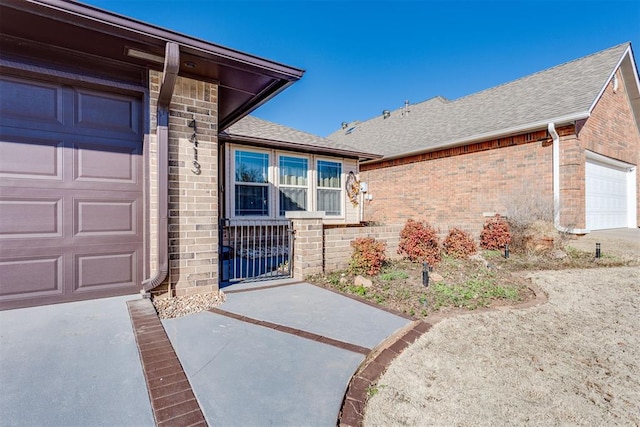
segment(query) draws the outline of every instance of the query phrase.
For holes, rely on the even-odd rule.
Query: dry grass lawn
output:
[[[610,425],[640,425],[640,267],[621,267],[578,270],[532,272],[533,279],[549,296],[547,304],[527,309],[508,309],[464,315],[443,320],[395,360],[373,389],[365,413],[365,426],[411,425],[460,426],[530,425],[543,426],[566,425],[601,426]]]

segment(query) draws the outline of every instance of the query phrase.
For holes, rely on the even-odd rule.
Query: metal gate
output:
[[[290,220],[262,220],[222,219],[220,226],[220,240],[221,244],[219,261],[220,269],[220,286],[223,287],[236,282],[245,281],[268,280],[277,278],[290,277],[293,246],[292,231],[292,224]]]

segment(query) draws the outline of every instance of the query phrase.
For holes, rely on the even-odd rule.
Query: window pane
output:
[[[341,165],[340,163],[325,161],[318,161],[318,169],[317,173],[318,179],[317,187],[332,188],[341,188]]]
[[[307,204],[307,188],[284,188],[280,188],[280,216],[284,215],[286,211],[302,211],[306,210]]]
[[[256,185],[235,185],[235,216],[267,216],[269,213],[268,198],[268,186]]]
[[[341,215],[341,205],[340,201],[342,192],[338,190],[318,189],[318,211],[325,211],[326,215]]]
[[[307,159],[291,157],[281,156],[279,162],[280,177],[278,182],[282,185],[292,185],[307,186],[307,179],[308,163]]]
[[[264,183],[268,183],[268,174],[269,158],[268,154],[242,151],[235,151],[235,178],[236,182],[243,182]]]

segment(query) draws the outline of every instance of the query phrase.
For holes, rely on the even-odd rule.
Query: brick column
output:
[[[157,294],[165,293],[170,289],[178,296],[200,293],[216,292],[218,287],[218,161],[217,129],[218,88],[215,84],[179,77],[176,83],[170,108],[168,152],[169,170],[168,184],[169,208],[169,274],[166,281],[153,292]],[[149,139],[150,219],[155,220],[157,191],[155,187],[157,168],[157,138],[153,134]],[[155,112],[157,102],[161,72],[150,71],[150,111]],[[150,225],[151,265],[155,266],[156,240],[155,222]],[[196,120],[197,155],[190,138],[195,130],[188,125],[192,120]],[[193,173],[196,156],[200,168],[199,173]],[[151,131],[155,130],[155,116],[151,113]]]
[[[323,272],[323,222],[324,212],[310,212],[298,211],[296,212],[287,212],[286,217],[292,221],[294,234],[293,243],[293,269],[292,273],[294,278],[304,280],[307,276]]]

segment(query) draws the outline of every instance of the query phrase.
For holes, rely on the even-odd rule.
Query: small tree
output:
[[[480,236],[480,244],[482,248],[490,250],[498,250],[502,249],[511,242],[511,235],[508,223],[505,218],[497,214],[486,221]]]
[[[377,241],[373,238],[368,237],[366,238],[358,238],[351,242],[351,245],[354,249],[350,259],[349,267],[349,271],[355,274],[366,274],[371,276],[379,274],[385,260],[385,252],[386,246],[385,242]]]
[[[431,266],[436,264],[441,260],[440,247],[440,242],[438,236],[438,231],[426,222],[417,221],[409,219],[401,232],[398,253],[403,255],[410,260],[416,262],[428,262]]]

